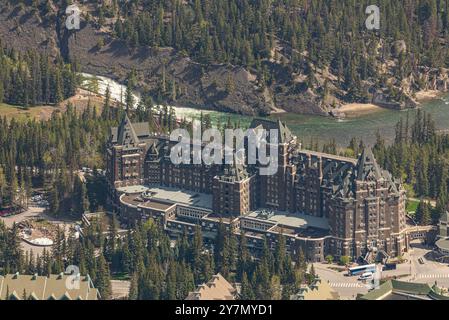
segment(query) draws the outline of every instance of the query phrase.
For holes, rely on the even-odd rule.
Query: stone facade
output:
[[[241,221],[236,228],[248,231],[241,225],[249,213],[259,209],[285,213],[289,216],[301,215],[315,219],[324,219],[328,221],[326,232],[300,232],[295,229],[284,235],[293,239],[290,252],[294,253],[301,249],[311,253],[306,255],[314,260],[322,260],[325,255],[360,257],[373,250],[382,250],[394,257],[406,250],[405,231],[405,191],[399,182],[394,180],[389,173],[379,167],[370,149],[365,149],[358,159],[346,158],[302,149],[296,138],[282,122],[257,119],[250,126],[255,129],[277,130],[279,135],[278,152],[278,169],[276,174],[265,176],[259,174],[262,164],[249,165],[236,162],[232,165],[174,165],[170,160],[170,151],[174,144],[165,136],[152,135],[146,122],[132,124],[126,116],[118,128],[112,128],[107,153],[107,177],[109,182],[112,207],[121,212],[118,188],[136,185],[163,186],[212,195],[211,215],[230,221]],[[271,230],[253,230],[254,243],[259,243],[257,232],[268,237],[276,227],[279,234],[286,230],[281,226],[270,226]]]

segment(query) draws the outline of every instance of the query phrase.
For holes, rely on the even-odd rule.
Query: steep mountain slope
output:
[[[449,63],[449,0],[404,0],[400,1],[380,0],[381,26],[380,31],[368,31],[365,27],[367,1],[296,0],[258,1],[236,0],[225,2],[217,0],[181,1],[177,0],[89,1],[81,5],[81,30],[69,31],[64,28],[66,1],[39,0],[23,2],[0,0],[3,4],[0,13],[0,36],[7,45],[17,49],[33,48],[46,51],[77,63],[83,71],[108,76],[124,82],[131,70],[136,70],[137,88],[157,101],[184,106],[194,106],[247,114],[266,114],[279,109],[293,112],[315,114],[338,114],[339,105],[352,102],[373,103],[386,107],[398,109],[416,107],[415,92],[422,90],[446,91],[449,87],[448,67]]]

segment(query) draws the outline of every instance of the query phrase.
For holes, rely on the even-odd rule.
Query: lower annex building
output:
[[[132,123],[126,115],[119,126],[112,128],[107,148],[107,175],[110,197],[110,205],[124,223],[132,225],[138,221],[152,218],[161,224],[173,238],[185,232],[193,234],[199,224],[206,242],[214,238],[221,222],[238,236],[245,236],[249,247],[256,252],[262,248],[265,238],[273,249],[280,235],[285,236],[287,251],[294,256],[301,251],[312,261],[324,261],[325,255],[359,257],[371,252],[381,250],[391,256],[401,255],[406,249],[405,192],[401,184],[378,165],[371,150],[367,148],[357,159],[341,157],[302,149],[296,138],[282,122],[257,119],[252,120],[251,129],[278,130],[278,169],[276,174],[265,176],[259,174],[260,165],[228,164],[199,165],[189,164],[173,164],[170,159],[170,150],[177,143],[170,141],[169,137],[151,132],[148,123]]]

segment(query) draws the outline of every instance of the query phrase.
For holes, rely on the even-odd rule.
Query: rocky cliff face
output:
[[[60,55],[68,61],[75,61],[80,65],[83,72],[106,76],[122,82],[133,68],[137,71],[138,89],[148,92],[159,92],[164,88],[166,101],[173,105],[204,108],[250,115],[266,115],[279,108],[289,112],[326,115],[334,114],[340,105],[348,101],[342,99],[346,94],[339,79],[326,69],[322,70],[313,67],[314,83],[311,87],[306,75],[297,75],[288,70],[287,57],[282,54],[282,49],[274,49],[279,59],[264,62],[272,78],[270,86],[261,86],[255,75],[243,67],[222,64],[218,65],[203,65],[193,61],[185,55],[170,48],[153,48],[147,47],[131,48],[123,41],[113,38],[108,28],[98,28],[94,20],[82,21],[80,30],[73,32],[64,27],[65,15],[51,4],[44,16],[39,10],[17,5],[8,5],[0,9],[0,38],[5,46],[19,50],[36,49],[48,52],[53,57]],[[415,107],[414,93],[422,89],[446,91],[449,89],[449,72],[445,69],[438,70],[421,69],[418,76],[411,76],[399,82],[392,78],[388,88],[378,88],[371,92],[372,83],[361,83],[362,89],[370,93],[369,101],[380,105],[399,109]],[[378,66],[386,78],[390,78],[396,61],[385,61]],[[407,50],[404,42],[398,41],[391,47],[392,57],[399,55]],[[332,90],[332,94],[324,94],[325,86]]]
[[[70,61],[75,61],[80,65],[83,72],[106,76],[118,81],[124,81],[128,73],[134,68],[138,72],[138,89],[151,91],[161,86],[162,78],[175,83],[176,89],[175,97],[168,102],[175,105],[202,108],[239,113],[247,115],[266,115],[279,108],[293,112],[315,114],[325,114],[315,96],[286,91],[277,93],[275,100],[272,88],[263,88],[259,86],[254,75],[242,66],[223,65],[202,65],[170,48],[156,48],[142,47],[135,49],[129,48],[125,42],[112,38],[108,32],[94,27],[93,23],[82,21],[80,31],[72,32],[64,28],[64,16],[54,8],[43,17],[37,11],[18,6],[8,6],[0,10],[0,38],[8,47],[23,51],[30,49],[36,49],[48,52],[54,57],[60,55]]]
[[[91,23],[81,22],[81,30],[74,32],[65,29],[63,23],[64,17],[58,15],[56,11],[50,12],[44,17],[40,16],[36,10],[29,10],[23,7],[3,7],[0,12],[0,38],[7,47],[23,51],[31,49],[36,49],[48,52],[53,57],[60,55],[70,61],[75,61],[80,65],[83,72],[106,76],[119,81],[124,81],[128,73],[134,68],[138,75],[138,88],[152,91],[160,85],[165,73],[166,81],[174,82],[176,87],[176,93],[170,103],[175,105],[206,108],[250,115],[269,114],[274,106],[270,93],[257,86],[254,76],[244,68],[230,65],[201,65],[169,48],[156,49],[147,47],[141,47],[137,49],[131,49],[122,41],[113,39],[108,33],[95,29]],[[100,48],[99,42],[104,43]]]
[[[2,45],[19,50],[24,51],[30,49],[37,49],[46,52],[55,57],[60,53],[59,46],[58,34],[55,27],[56,23],[56,16],[53,14],[49,14],[44,21],[36,10],[28,10],[20,6],[12,7],[0,7],[0,37]]]
[[[139,88],[152,91],[163,85],[163,78],[168,82],[175,83],[175,89],[171,89],[174,93],[169,92],[170,103],[182,106],[193,106],[252,115],[269,113],[271,109],[270,105],[261,89],[257,87],[253,75],[243,68],[229,65],[211,65],[207,66],[199,64],[169,48],[157,48],[142,47],[135,49],[130,49],[123,41],[114,39],[107,34],[94,28],[89,24],[84,24],[78,32],[70,34],[67,45],[70,59],[77,61],[85,72],[106,76],[122,82],[133,68],[137,71]],[[102,41],[102,47],[97,45]]]

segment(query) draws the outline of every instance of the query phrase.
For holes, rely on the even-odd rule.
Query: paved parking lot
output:
[[[436,262],[433,258],[432,247],[425,246],[419,243],[412,243],[410,253],[410,259],[409,263],[410,276],[406,279],[414,282],[423,283],[427,283],[431,285],[435,284],[435,282],[440,286],[447,288],[449,288],[449,265],[446,263],[442,263]],[[418,260],[421,257],[424,263],[421,264]]]

